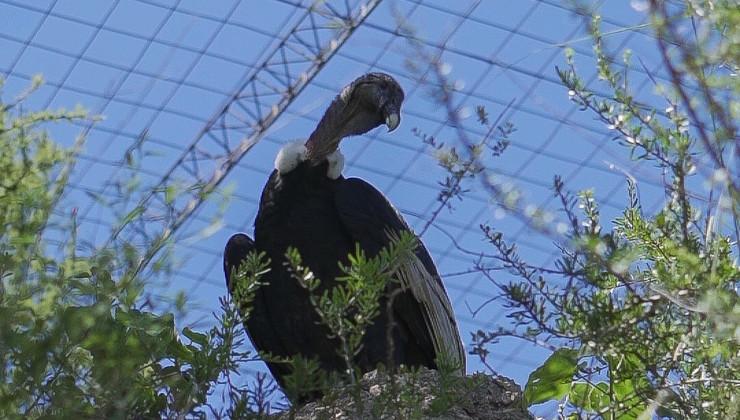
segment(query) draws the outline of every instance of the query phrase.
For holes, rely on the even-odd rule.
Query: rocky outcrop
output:
[[[382,372],[374,371],[365,374],[358,385],[331,392],[321,400],[275,415],[273,418],[282,420],[295,419],[299,420],[318,419],[397,419],[418,418],[440,420],[482,419],[487,420],[531,420],[535,418],[523,407],[521,390],[518,385],[508,378],[477,374],[464,377],[449,376],[443,377],[436,371],[425,368],[416,373],[407,373],[390,376]]]

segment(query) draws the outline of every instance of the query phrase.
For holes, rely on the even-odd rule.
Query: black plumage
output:
[[[281,357],[300,355],[306,358],[318,358],[323,369],[342,372],[347,369],[337,352],[338,342],[328,338],[329,331],[311,305],[308,293],[286,270],[284,254],[288,246],[299,250],[303,262],[322,282],[319,292],[336,286],[335,277],[342,275],[337,262],[347,263],[356,243],[372,258],[391,242],[389,235],[410,230],[403,218],[378,190],[363,180],[341,177],[342,160],[337,147],[342,138],[364,133],[386,122],[391,131],[399,124],[403,91],[396,81],[386,74],[372,73],[358,78],[337,96],[305,144],[293,143],[283,147],[276,160],[276,168],[271,174],[263,191],[255,224],[255,241],[241,233],[232,236],[225,247],[224,266],[228,285],[232,271],[251,250],[264,251],[271,260],[270,270],[260,279],[264,284],[256,291],[252,311],[244,324],[256,349]],[[364,372],[375,369],[377,364],[437,367],[436,359],[443,351],[464,365],[465,356],[450,303],[434,264],[424,245],[419,241],[414,256],[397,273],[398,282],[390,283],[380,303],[381,313],[366,331],[362,349],[353,362]],[[280,384],[284,385],[284,376],[290,372],[286,364],[267,361],[268,366]],[[389,343],[388,323],[392,325]],[[385,305],[391,297],[391,306]]]

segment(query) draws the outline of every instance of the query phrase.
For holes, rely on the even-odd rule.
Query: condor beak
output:
[[[393,111],[393,112],[388,113],[386,117],[385,118],[385,124],[386,124],[388,128],[388,132],[392,132],[393,131],[397,128],[400,123],[400,115],[397,111]]]

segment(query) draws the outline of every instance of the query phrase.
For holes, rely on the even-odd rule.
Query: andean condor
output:
[[[255,224],[254,241],[242,233],[231,237],[225,247],[224,264],[227,286],[232,272],[251,250],[264,251],[271,260],[270,270],[262,276],[245,327],[256,349],[280,357],[300,355],[308,359],[317,358],[321,367],[329,371],[346,371],[346,366],[338,354],[338,341],[328,338],[329,332],[310,303],[308,292],[290,274],[285,265],[285,252],[288,247],[297,248],[304,264],[322,281],[320,292],[336,285],[335,277],[342,275],[338,262],[348,263],[348,254],[355,253],[356,242],[370,258],[390,244],[389,232],[409,231],[409,227],[399,213],[378,190],[364,180],[342,177],[343,158],[337,147],[344,137],[362,134],[384,123],[392,132],[399,124],[404,91],[391,76],[379,72],[361,76],[344,89],[332,102],[315,130],[306,142],[292,142],[283,146],[276,157],[275,166],[263,191]],[[450,302],[432,259],[419,240],[414,258],[398,271],[397,280],[388,285],[380,304],[380,314],[366,330],[362,349],[353,361],[363,373],[375,369],[379,363],[420,367],[437,368],[436,359],[441,353],[458,360],[464,373],[465,355]],[[267,365],[281,386],[285,385],[284,376],[290,372],[289,365],[267,361]],[[392,331],[388,333],[388,323],[392,321]],[[317,397],[303,395],[302,400]]]

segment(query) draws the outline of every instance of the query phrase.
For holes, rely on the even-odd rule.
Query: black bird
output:
[[[361,76],[344,89],[333,101],[307,142],[292,142],[283,146],[276,157],[275,166],[263,191],[255,224],[254,241],[244,234],[236,234],[229,239],[224,251],[224,268],[228,286],[232,272],[251,250],[264,251],[271,260],[270,271],[264,274],[254,298],[252,310],[244,325],[256,349],[281,357],[300,355],[306,358],[318,358],[321,367],[328,371],[344,372],[347,368],[338,353],[338,341],[327,337],[329,332],[310,303],[308,291],[292,278],[285,266],[285,252],[288,247],[297,248],[305,265],[321,280],[321,291],[336,286],[335,278],[342,275],[337,262],[348,263],[348,254],[353,254],[357,243],[371,258],[390,244],[389,232],[394,235],[410,230],[403,218],[379,191],[365,181],[355,178],[345,179],[341,174],[344,161],[337,147],[344,137],[362,134],[384,123],[391,132],[400,124],[400,110],[404,97],[403,88],[390,76],[379,72]],[[378,363],[419,367],[437,368],[436,358],[443,354],[458,360],[464,373],[465,355],[450,302],[432,259],[419,240],[414,257],[398,270],[398,282],[390,283],[380,303],[380,314],[366,330],[362,350],[353,360],[363,373],[375,369]],[[285,385],[284,376],[290,372],[289,365],[268,361],[267,365],[281,386]],[[389,313],[386,299],[392,299]],[[388,323],[392,321],[392,331],[388,334]]]

